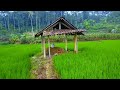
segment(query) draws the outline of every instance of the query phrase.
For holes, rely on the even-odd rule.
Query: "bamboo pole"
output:
[[[65,49],[67,52],[67,37],[64,33],[65,39]]]
[[[61,23],[59,23],[59,29],[61,29]]]
[[[46,58],[46,53],[45,42],[45,37],[43,37],[43,46],[44,54],[44,58]]]
[[[51,57],[50,48],[50,39],[48,35],[48,40],[49,52],[49,57]]]
[[[41,36],[41,51],[43,54],[43,36]]]
[[[74,50],[76,54],[78,51],[77,39],[77,34],[75,34],[74,39]]]

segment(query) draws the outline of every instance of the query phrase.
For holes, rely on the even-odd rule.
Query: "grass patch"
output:
[[[73,52],[67,53],[60,55],[56,56],[53,58],[54,62],[54,66],[56,70],[60,77],[60,78],[65,79],[116,79],[120,78],[120,45],[120,40],[104,40],[106,41],[101,41],[83,42],[78,42],[79,50],[78,54],[74,54]],[[69,43],[67,48],[73,50],[74,45],[73,43]],[[64,48],[64,44],[62,42],[59,46]]]
[[[0,78],[3,79],[28,79],[30,78],[30,74],[31,64],[30,57],[31,57],[40,51],[39,45],[32,44],[30,45],[0,45]]]

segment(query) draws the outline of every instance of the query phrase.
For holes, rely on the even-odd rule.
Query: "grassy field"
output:
[[[120,45],[120,40],[104,40],[100,41],[95,41],[79,42],[78,44],[79,50],[78,54],[73,53],[72,51],[74,47],[74,43],[73,42],[69,42],[68,45],[69,53],[67,53],[53,57],[54,65],[54,67],[60,78],[65,79],[113,79],[120,78]],[[31,63],[30,59],[31,57],[41,51],[40,47],[41,48],[40,44],[33,44],[21,45],[17,44],[19,45],[0,45],[0,79],[29,79],[31,74],[30,72],[31,68]],[[65,43],[55,43],[55,46],[64,48]]]
[[[119,78],[120,80],[120,40],[104,40],[102,41],[95,41],[81,42],[77,43],[79,44],[79,50],[78,54],[74,54],[73,52],[67,53],[60,55],[56,56],[53,58],[54,62],[54,66],[56,70],[59,75],[60,78],[65,79],[117,79]],[[73,50],[73,43],[69,43],[68,46],[69,50]],[[64,44],[60,43],[62,44],[56,44],[57,46],[64,47]]]
[[[32,45],[0,45],[0,79],[26,79],[30,78],[30,74],[31,64],[30,57],[31,57],[35,54],[39,52],[40,52],[40,48],[39,48],[40,46],[39,45],[35,45],[31,44]]]

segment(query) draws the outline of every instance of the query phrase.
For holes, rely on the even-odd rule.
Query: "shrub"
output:
[[[29,44],[34,42],[34,37],[31,37],[33,36],[28,33],[25,33],[21,35],[20,39],[20,43],[23,44]]]
[[[15,44],[15,43],[20,42],[19,36],[15,34],[11,34],[9,40],[10,43]]]

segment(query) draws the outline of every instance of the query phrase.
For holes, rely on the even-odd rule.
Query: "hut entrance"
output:
[[[62,48],[60,48],[57,44],[56,46],[54,39],[52,42],[51,39],[48,35],[48,38],[46,40],[48,39],[48,48],[46,48],[46,56],[51,57],[51,56],[64,53],[66,51]],[[58,35],[55,37],[62,38],[60,37],[62,36]]]
[[[78,50],[77,39],[77,35],[85,35],[82,33],[86,30],[78,29],[65,19],[66,18],[61,17],[54,22],[45,28],[41,31],[36,34],[35,37],[41,36],[42,41],[42,45],[44,56],[45,59],[47,54],[50,58],[52,54],[56,54],[63,53],[63,52],[68,50],[67,45],[67,36],[70,35],[74,35],[74,50],[77,54]],[[62,49],[58,47],[55,47],[55,44],[51,43],[50,42],[50,36],[54,36],[55,35],[64,35],[65,47],[65,49]],[[47,51],[45,45],[46,40],[45,37],[47,37],[48,41],[47,39],[48,43],[48,46]]]

